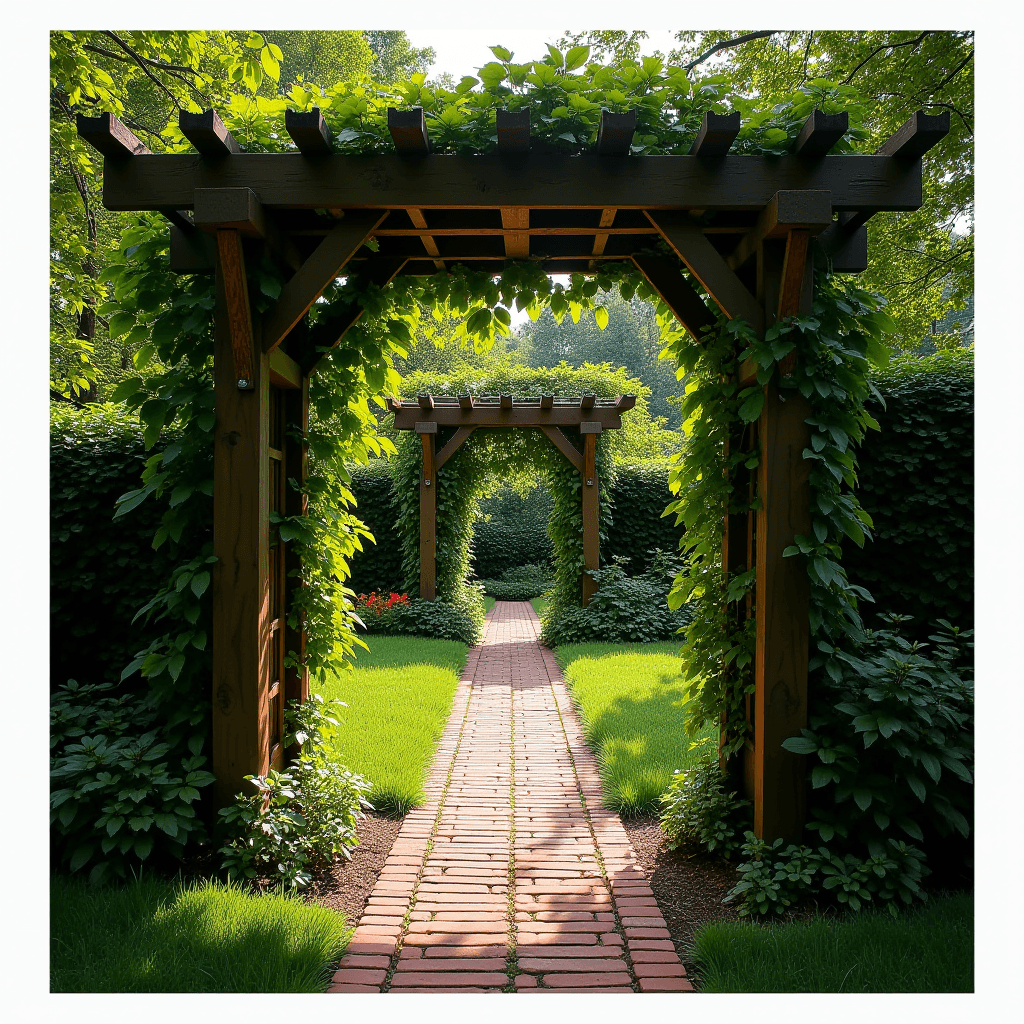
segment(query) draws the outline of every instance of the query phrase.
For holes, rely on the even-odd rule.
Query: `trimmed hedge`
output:
[[[477,579],[499,580],[506,570],[527,564],[550,565],[553,559],[553,545],[546,528],[554,505],[547,488],[541,485],[521,496],[509,488],[504,488],[494,496],[483,499],[480,504],[483,517],[477,521],[473,543],[472,570]]]
[[[363,541],[363,551],[352,560],[350,586],[357,593],[402,591],[402,560],[401,543],[395,526],[396,514],[393,505],[393,485],[388,463],[382,459],[354,468],[350,488],[357,501],[355,513],[369,528],[377,543]]]
[[[671,554],[677,552],[684,527],[675,525],[675,516],[661,518],[665,508],[673,499],[668,486],[668,470],[664,465],[648,464],[620,465],[609,496],[614,506],[612,524],[602,545],[602,564],[610,564],[618,557],[629,574],[636,576],[646,572],[650,567],[652,551],[659,549]]]
[[[906,632],[923,641],[931,631],[927,624],[943,617],[964,630],[974,628],[973,460],[973,351],[962,350],[914,360],[899,360],[873,379],[886,404],[874,400],[869,408],[882,429],[869,432],[858,455],[861,504],[874,518],[873,539],[862,549],[851,543],[844,545],[843,560],[850,581],[868,589],[876,603],[861,605],[868,625],[875,625],[874,611],[889,611],[913,617]]]
[[[162,507],[149,500],[131,514],[114,522],[115,500],[138,485],[146,457],[140,428],[124,418],[123,409],[95,404],[83,410],[54,402],[51,407],[50,492],[50,582],[51,592],[50,653],[51,687],[63,685],[71,677],[82,683],[117,683],[122,670],[140,650],[166,631],[166,626],[131,622],[139,609],[163,585],[178,561],[170,540],[155,552],[150,544],[161,520]]]

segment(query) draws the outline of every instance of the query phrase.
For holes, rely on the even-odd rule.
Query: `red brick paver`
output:
[[[487,620],[483,642],[471,651],[429,776],[426,804],[408,814],[328,991],[427,992],[475,991],[520,992],[692,991],[650,888],[636,864],[631,846],[617,815],[603,808],[596,761],[586,745],[554,655],[538,644],[539,622],[529,602],[497,602]]]

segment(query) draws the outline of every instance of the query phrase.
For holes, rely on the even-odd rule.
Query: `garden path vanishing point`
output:
[[[329,992],[613,992],[692,991],[648,883],[636,865],[631,845],[616,813],[603,808],[596,760],[586,744],[554,655],[538,644],[539,621],[529,602],[498,602],[488,616],[482,644],[471,649],[427,784],[427,803],[407,815],[332,983]]]

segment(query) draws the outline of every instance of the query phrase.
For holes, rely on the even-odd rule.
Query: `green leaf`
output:
[[[798,754],[811,754],[817,752],[819,744],[815,740],[804,737],[790,737],[783,741],[782,746],[785,750]]]
[[[488,47],[491,51],[498,59],[507,63],[512,61],[513,56],[513,52],[499,45]]]
[[[201,597],[208,587],[211,579],[211,574],[205,570],[194,574],[190,582],[190,586],[192,591],[197,598]]]
[[[764,404],[765,396],[763,391],[758,389],[743,402],[738,410],[738,414],[742,422],[749,423],[758,419]]]
[[[595,321],[599,329],[603,330],[607,327],[609,320],[609,314],[607,308],[600,306],[594,307],[594,313]]]

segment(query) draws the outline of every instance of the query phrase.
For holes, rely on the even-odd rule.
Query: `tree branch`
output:
[[[83,43],[81,48],[118,61],[127,63],[138,62],[143,62],[157,69],[188,74],[196,74],[197,70],[190,68],[171,64],[156,60],[137,54],[130,58],[93,44]]]
[[[716,45],[690,63],[682,67],[688,73],[698,65],[702,63],[721,50],[734,47],[759,38],[769,37],[779,30],[765,30],[748,33],[720,43]]]
[[[841,84],[848,84],[852,79],[874,56],[886,50],[894,49],[905,46],[916,46],[932,33],[926,30],[914,39],[895,43],[888,42],[872,51],[850,74]]]
[[[943,88],[964,68],[974,55],[973,48],[961,61],[950,74],[945,77],[933,90],[936,92]]]
[[[175,95],[146,67],[145,59],[125,43],[114,33],[110,31],[105,31],[104,34],[113,39],[121,48],[125,50],[152,82],[169,96],[176,109],[180,111],[181,106]]]
[[[814,33],[812,29],[809,33],[804,55],[803,66],[803,71],[801,84],[804,84],[808,78],[808,64],[810,49],[813,41]]]

